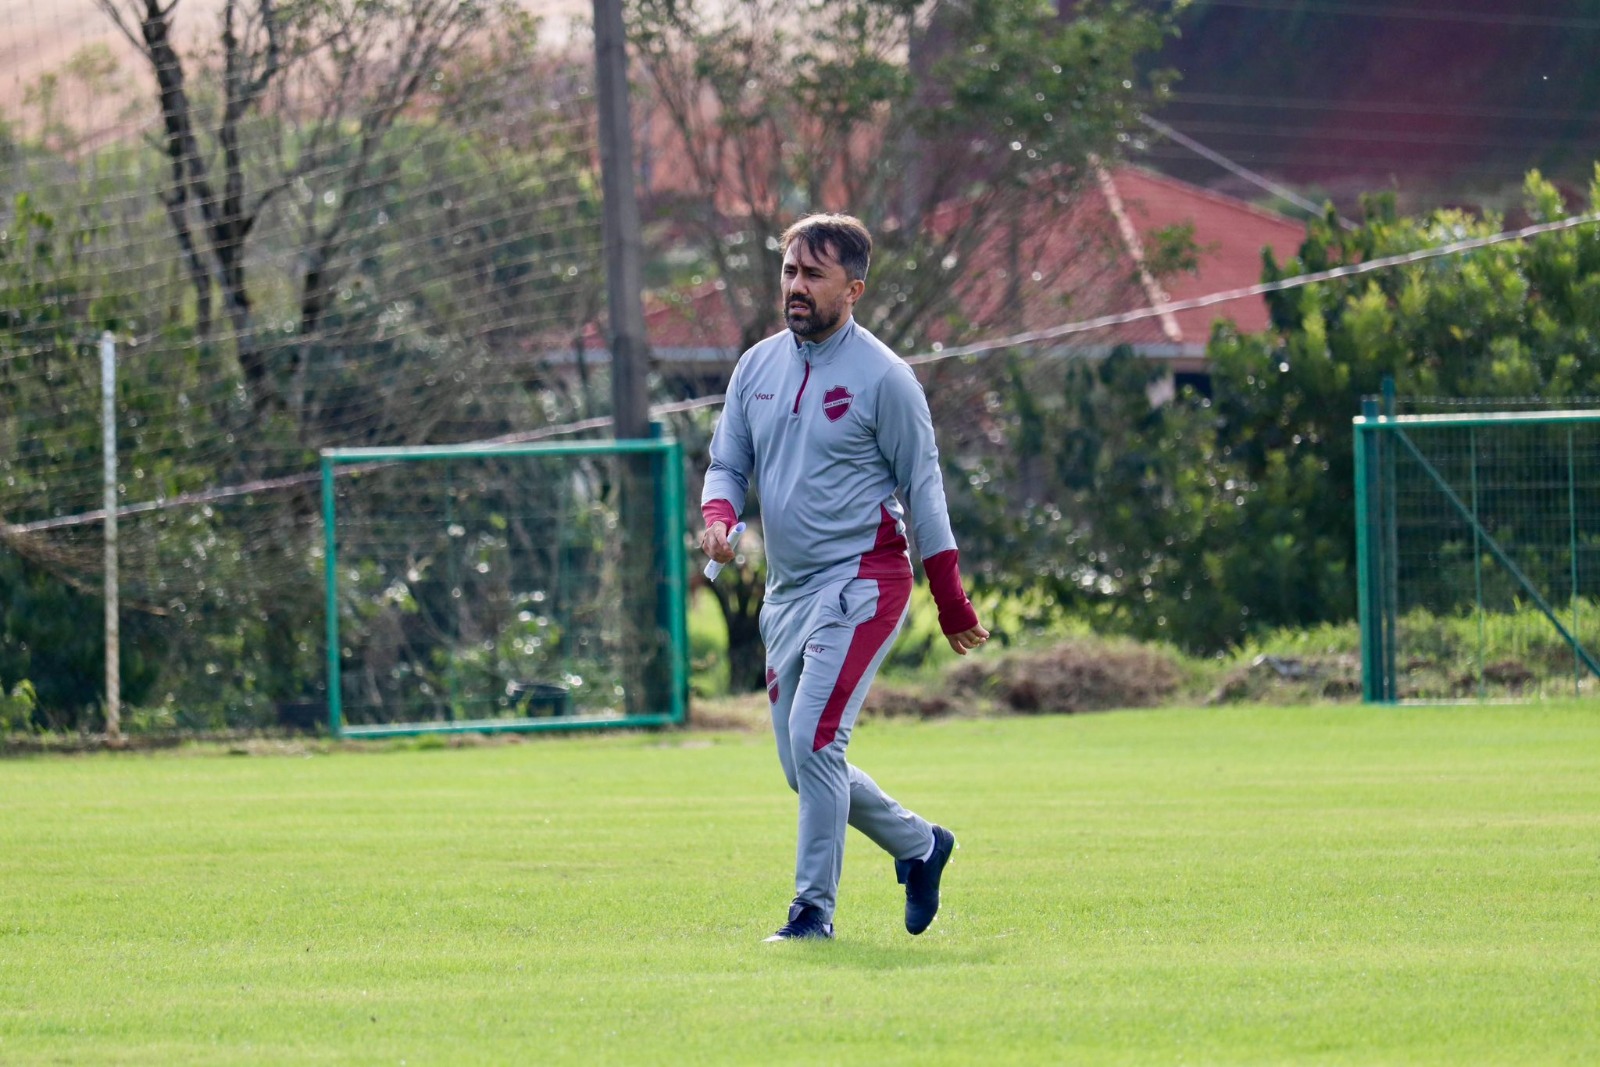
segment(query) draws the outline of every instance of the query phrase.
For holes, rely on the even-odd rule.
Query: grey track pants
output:
[[[759,622],[767,653],[767,680],[777,751],[789,784],[799,795],[795,899],[817,906],[832,920],[842,866],[846,826],[854,826],[896,859],[920,859],[933,841],[930,824],[886,795],[871,778],[845,760],[850,734],[873,678],[904,623],[912,582],[906,579],[855,578],[831,584],[795,601],[764,605]]]

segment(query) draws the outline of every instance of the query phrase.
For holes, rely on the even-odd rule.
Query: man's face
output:
[[[835,332],[864,290],[864,282],[850,279],[834,255],[836,249],[829,243],[820,255],[800,240],[794,240],[786,251],[782,269],[782,294],[786,324],[798,338],[814,342],[822,341]]]

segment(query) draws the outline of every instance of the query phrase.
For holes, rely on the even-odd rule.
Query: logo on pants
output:
[[[823,399],[823,410],[827,419],[832,422],[838,422],[848,411],[854,396],[843,386],[836,386],[825,391]]]
[[[774,704],[779,700],[779,693],[778,676],[776,671],[768,666],[766,673],[767,688],[769,696],[769,701]]]

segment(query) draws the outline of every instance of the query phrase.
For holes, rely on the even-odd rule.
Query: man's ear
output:
[[[854,303],[858,301],[864,293],[865,289],[865,282],[861,279],[853,279],[850,283],[847,291],[851,302]]]

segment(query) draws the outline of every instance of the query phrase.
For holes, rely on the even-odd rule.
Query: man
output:
[[[952,833],[903,808],[844,758],[849,736],[872,680],[905,620],[912,581],[902,502],[907,506],[947,641],[962,656],[989,638],[963,590],[926,397],[909,366],[853,319],[853,308],[864,292],[873,242],[861,222],[847,215],[813,215],[796,222],[783,236],[782,296],[788,329],[745,351],[731,376],[723,414],[714,435],[702,503],[706,526],[699,543],[709,557],[724,564],[734,557],[726,535],[738,519],[752,474],[760,490],[768,574],[760,627],[767,654],[767,684],[778,751],[789,785],[800,794],[795,896],[786,923],[768,941],[831,937],[847,822],[890,853],[906,893],[905,925],[912,935],[927,929],[938,909],[941,874],[956,844]]]

